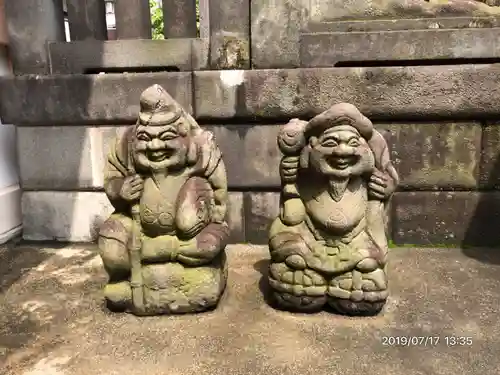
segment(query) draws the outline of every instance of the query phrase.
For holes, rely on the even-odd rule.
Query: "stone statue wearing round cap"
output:
[[[98,241],[101,256],[110,280],[103,291],[109,308],[116,311],[127,311],[140,315],[197,312],[215,308],[226,286],[227,273],[224,250],[229,236],[228,226],[225,221],[227,198],[227,180],[225,168],[220,152],[211,133],[200,128],[193,118],[159,85],[153,85],[144,91],[140,98],[140,110],[136,125],[130,127],[118,138],[109,153],[105,175],[105,191],[115,211],[101,227]]]
[[[270,227],[269,242],[271,257],[269,281],[276,304],[285,310],[314,311],[328,304],[338,312],[353,315],[369,315],[378,313],[383,307],[387,297],[386,257],[388,248],[385,230],[387,204],[398,183],[398,176],[390,160],[386,141],[367,118],[352,104],[339,103],[313,118],[309,122],[293,119],[282,129],[278,137],[278,144],[283,155],[280,166],[282,186],[280,214]]]

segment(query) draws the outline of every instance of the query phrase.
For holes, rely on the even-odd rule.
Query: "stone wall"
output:
[[[106,150],[116,133],[136,120],[140,92],[153,83],[161,84],[204,126],[214,132],[227,164],[230,192],[229,220],[233,242],[266,243],[267,226],[278,213],[279,185],[277,135],[279,127],[293,117],[307,119],[338,102],[346,101],[357,105],[387,136],[402,183],[391,204],[390,236],[395,243],[420,245],[453,244],[493,245],[500,243],[496,227],[500,208],[500,161],[497,149],[500,139],[500,66],[496,59],[500,56],[498,19],[493,17],[432,18],[388,21],[333,21],[327,17],[312,17],[309,3],[297,0],[284,2],[235,0],[222,3],[210,2],[210,39],[179,37],[162,41],[140,40],[101,41],[96,39],[50,44],[45,51],[50,62],[46,71],[26,60],[16,79],[2,80],[0,88],[0,115],[18,125],[18,143],[23,194],[24,234],[25,239],[84,241],[94,240],[98,225],[109,215],[111,208],[102,190]],[[191,32],[186,25],[185,36]]]

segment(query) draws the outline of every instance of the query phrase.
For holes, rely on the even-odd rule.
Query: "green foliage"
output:
[[[162,9],[155,0],[149,0],[150,9],[151,13],[152,29],[152,39],[158,40],[159,39],[164,39],[163,30],[164,26],[163,21],[163,13]],[[198,33],[199,33],[199,0],[196,0],[196,21]]]

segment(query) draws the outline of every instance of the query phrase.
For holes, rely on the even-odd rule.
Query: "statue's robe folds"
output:
[[[134,126],[126,130],[117,140],[109,152],[105,177],[105,191],[115,211],[100,229],[99,246],[104,265],[109,275],[109,282],[105,289],[105,295],[110,307],[119,310],[140,311],[145,314],[180,313],[201,311],[214,307],[218,302],[225,288],[227,276],[224,249],[228,241],[229,231],[225,221],[227,194],[227,181],[224,163],[211,133],[198,128],[193,129],[193,136],[189,139],[187,165],[174,171],[162,171],[154,174],[135,164],[132,146],[136,130]],[[139,218],[135,221],[131,214],[132,204],[122,199],[119,194],[124,178],[137,173],[144,179],[144,188],[139,203]],[[144,306],[134,306],[130,284],[131,270],[130,243],[135,235],[141,246],[140,254],[141,284]]]

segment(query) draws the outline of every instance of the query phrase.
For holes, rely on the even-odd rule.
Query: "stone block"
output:
[[[50,53],[52,74],[81,74],[90,72],[109,71],[113,70],[120,71],[138,72],[156,69],[188,71],[198,67],[193,65],[193,44],[199,44],[199,40],[193,39],[144,40],[138,39],[103,41],[93,40],[77,41],[61,43],[50,43],[48,48]]]
[[[210,31],[210,59],[212,69],[250,69],[250,0],[227,0],[225,1],[213,1],[209,2]]]
[[[213,132],[223,155],[227,171],[229,187],[238,189],[247,188],[275,188],[280,185],[279,166],[281,155],[277,145],[277,137],[280,127],[279,125],[228,125],[226,126],[204,126],[204,128]]]
[[[252,46],[251,53],[252,67],[259,69],[286,68],[290,68],[299,67],[300,62],[299,51],[300,30],[306,23],[307,19],[306,8],[308,1],[304,0],[292,0],[284,2],[280,1],[258,0],[253,0],[251,3],[251,40]]]
[[[399,245],[443,245],[496,246],[500,245],[500,236],[498,230],[498,224],[500,217],[500,194],[496,192],[404,192],[396,193],[392,202],[393,216],[392,225],[393,241]]]
[[[249,192],[244,194],[245,222],[245,226],[246,242],[254,244],[268,244],[268,234],[269,228],[273,221],[279,215],[279,206],[280,194],[275,192]]]
[[[66,0],[70,34],[72,40],[80,40],[91,39],[106,40],[107,36],[106,14],[105,3],[101,0],[87,0],[84,2],[77,0]]]
[[[394,31],[399,30],[453,29],[474,28],[484,28],[486,29],[500,26],[500,19],[493,17],[444,17],[442,18],[387,19],[356,20],[321,22],[316,23],[311,21],[307,26],[306,32],[315,33],[348,32]]]
[[[500,56],[500,46],[497,41],[500,37],[500,28],[490,28],[486,29],[477,28],[473,29],[425,30],[362,32],[306,33],[301,35],[300,48],[300,67],[331,67],[340,62],[373,61],[455,59],[496,58]]]
[[[327,68],[276,70],[254,70],[232,73],[231,79],[223,72],[212,71],[196,72],[194,77],[196,114],[199,119],[227,119],[242,118],[281,119],[295,117],[306,119],[325,110],[335,103],[348,102],[355,105],[372,120],[408,120],[432,118],[481,118],[499,115],[500,87],[497,83],[500,75],[500,66],[492,65],[429,66],[373,68]]]
[[[229,192],[229,198],[227,211],[227,215],[226,219],[230,229],[229,243],[241,243],[245,241],[244,202],[243,193],[239,192]]]
[[[483,137],[481,154],[480,171],[479,180],[481,188],[490,189],[500,189],[500,123],[490,123],[483,127]]]
[[[192,73],[171,72],[163,73],[75,75],[57,75],[45,76],[31,75],[8,78],[3,76],[0,80],[0,116],[3,122],[19,125],[57,125],[110,124],[131,124],[136,122],[139,106],[139,96],[148,87],[154,84],[158,84],[165,88],[179,104],[189,112],[192,112]]]
[[[194,38],[197,36],[196,13],[197,0],[191,0],[187,1],[183,0],[162,0],[163,20],[164,27],[163,34],[166,39],[175,38]]]
[[[152,35],[151,13],[150,12],[149,1],[139,0],[123,0],[115,2],[116,35],[118,39],[151,39]]]
[[[18,145],[21,186],[26,190],[66,190],[103,189],[103,175],[108,149],[120,128],[107,127],[63,126],[61,127],[18,127]]]
[[[388,130],[391,134],[388,141],[391,152],[392,160],[400,176],[400,188],[405,189],[443,190],[476,188],[478,184],[480,155],[481,151],[481,123],[427,123],[405,124],[378,124],[377,128]]]
[[[100,226],[114,210],[103,192],[68,192],[46,191],[23,192],[22,200],[23,222],[23,239],[28,240],[50,240],[76,242],[87,242],[95,240]]]
[[[315,22],[339,20],[358,20],[378,18],[383,19],[420,18],[449,17],[481,17],[494,16],[498,15],[498,4],[494,1],[489,2],[475,1],[456,1],[450,2],[419,0],[373,0],[369,1],[361,0],[355,0],[347,2],[340,0],[311,0],[307,8],[311,17],[311,21]]]
[[[55,191],[28,191],[23,193],[22,200],[23,224],[23,239],[35,241],[52,240],[74,242],[85,242],[94,241],[97,237],[99,227],[112,213],[113,209],[104,192],[83,192],[75,191],[71,192]],[[242,212],[242,193],[229,193],[228,223],[231,231],[231,239],[237,242],[242,242],[244,228]]]

